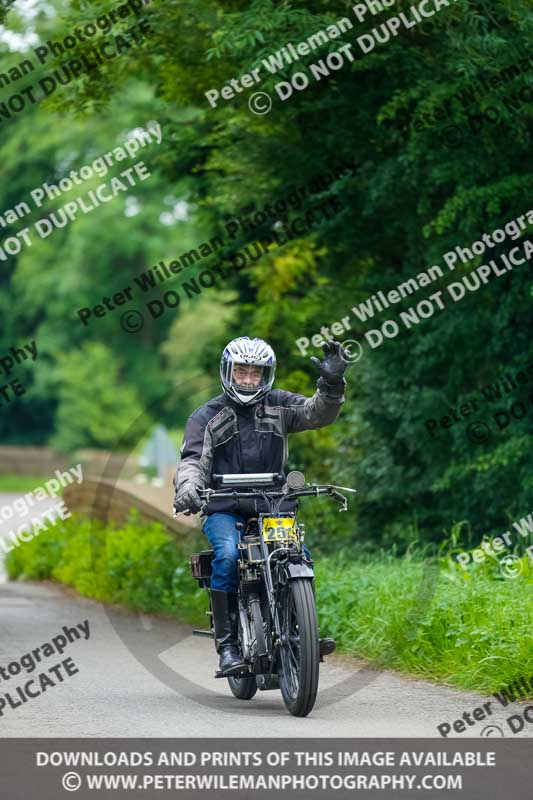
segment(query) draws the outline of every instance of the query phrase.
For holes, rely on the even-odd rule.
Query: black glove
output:
[[[194,513],[200,511],[202,504],[202,499],[195,484],[189,482],[184,484],[176,494],[173,505],[177,512],[188,510]]]
[[[347,365],[345,360],[342,357],[343,352],[341,343],[334,341],[330,341],[323,344],[324,358],[322,362],[315,355],[310,359],[318,368],[322,378],[330,385],[342,383],[345,370]]]

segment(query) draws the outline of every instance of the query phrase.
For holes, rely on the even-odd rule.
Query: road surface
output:
[[[523,703],[503,709],[495,699],[406,678],[390,672],[374,672],[354,659],[331,656],[321,666],[319,696],[312,714],[303,720],[287,714],[279,691],[258,692],[252,701],[235,700],[225,680],[213,680],[216,659],[212,640],[192,636],[190,626],[178,625],[172,620],[133,614],[119,609],[109,609],[96,602],[82,598],[73,591],[52,583],[7,582],[4,575],[0,584],[0,668],[61,635],[63,626],[75,627],[87,620],[90,635],[68,643],[62,655],[52,655],[42,660],[34,672],[0,680],[0,698],[33,677],[66,658],[72,659],[78,672],[59,681],[53,673],[54,686],[17,707],[4,706],[0,718],[0,736],[85,737],[123,736],[166,737],[244,736],[263,737],[440,737],[437,724],[450,723],[491,701],[491,715],[467,728],[463,736],[495,735],[494,724],[509,737],[513,735],[505,721],[509,715],[523,712]],[[531,736],[533,724],[526,723],[520,736]],[[15,496],[0,495],[0,507]],[[11,528],[5,521],[0,525],[0,536]]]

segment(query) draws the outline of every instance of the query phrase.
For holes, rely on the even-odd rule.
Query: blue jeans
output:
[[[215,553],[215,557],[212,562],[212,574],[209,588],[230,592],[236,592],[238,588],[238,568],[239,552],[237,548],[238,538],[238,531],[235,523],[244,523],[245,519],[239,515],[217,512],[208,516],[203,525],[203,531],[207,537]],[[307,557],[311,558],[310,552],[304,543],[303,549]]]

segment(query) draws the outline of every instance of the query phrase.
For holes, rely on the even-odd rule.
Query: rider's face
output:
[[[261,382],[263,372],[263,368],[260,366],[237,364],[235,364],[233,368],[233,376],[236,383],[244,388],[257,388]]]

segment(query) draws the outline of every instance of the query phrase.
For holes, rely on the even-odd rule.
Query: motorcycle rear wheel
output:
[[[255,675],[251,675],[238,678],[230,676],[228,678],[228,683],[233,694],[237,699],[246,700],[252,699],[255,695],[258,689]]]
[[[303,717],[310,713],[315,703],[318,689],[319,671],[319,644],[318,627],[315,602],[312,584],[309,579],[299,579],[290,580],[285,591],[281,619],[282,638],[278,671],[281,692],[288,711],[294,716]]]

